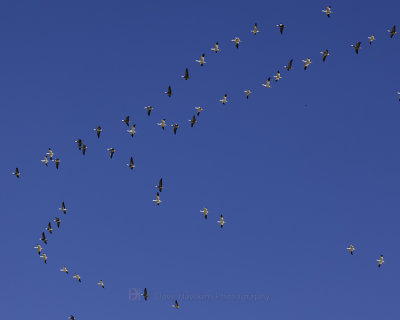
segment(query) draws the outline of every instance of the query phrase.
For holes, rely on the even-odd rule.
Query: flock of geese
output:
[[[54,162],[58,171],[60,164],[60,159],[55,157],[54,153],[50,147],[41,162],[47,167],[50,162]],[[156,186],[157,192],[153,202],[158,206],[163,202],[160,198],[160,194],[165,187],[161,178]],[[127,131],[132,138],[136,133],[136,124],[132,124],[128,115],[122,120],[128,128]],[[54,231],[51,222],[48,222],[47,226],[41,235],[40,241],[47,245],[48,241],[45,231],[52,235]],[[204,109],[201,107],[195,107],[196,113],[189,121],[192,128],[197,122],[197,118]],[[74,141],[77,143],[78,149],[84,156],[88,148],[82,139],[78,139]],[[40,257],[47,265],[48,256],[43,252],[43,248],[39,243],[35,247]],[[199,58],[195,60],[202,68],[206,62],[204,53]],[[99,140],[104,129],[99,125],[94,130]],[[329,19],[332,14],[332,8],[329,6],[322,10]],[[357,55],[361,48],[361,41],[351,45],[354,49]],[[322,55],[322,60],[324,63],[330,54],[327,49],[320,52]],[[302,60],[305,71],[312,64],[311,59]],[[163,130],[168,126],[164,117],[157,125]],[[65,216],[67,213],[67,207],[63,201],[59,209]],[[271,76],[261,85],[266,88],[271,88]],[[132,171],[135,167],[133,157],[130,157],[129,163],[126,164]],[[278,82],[282,77],[279,69],[273,77],[275,82]],[[242,41],[236,36],[232,41],[237,49]],[[293,67],[293,60],[292,58],[284,68],[289,72]],[[111,147],[107,149],[111,160],[117,150]],[[391,39],[396,35],[396,26],[388,30]],[[260,32],[256,22],[253,28],[250,32],[256,35]],[[210,49],[216,53],[220,52],[219,42],[216,42],[214,47]],[[181,77],[185,80],[190,79],[188,67]],[[149,117],[154,109],[151,105],[145,107],[146,112]],[[222,229],[226,222],[221,214],[218,223]],[[58,216],[53,221],[59,230],[61,224],[61,220]],[[147,302],[149,295],[146,287],[141,295]],[[277,24],[280,34],[283,34],[286,25],[282,24]],[[22,176],[18,166],[12,174],[19,178]],[[202,208],[201,212],[206,220],[209,212],[207,208]],[[354,255],[355,248],[352,243],[347,249],[351,255]],[[179,125],[175,123],[170,125],[173,129],[173,133],[176,135]],[[219,101],[223,104],[228,103],[227,94],[225,94]],[[170,85],[165,93],[170,98],[173,93],[171,86]],[[379,269],[384,262],[382,254],[377,261]],[[73,277],[81,284],[82,280],[79,274],[74,273]],[[68,269],[64,265],[59,271],[69,274]],[[370,46],[376,38],[372,35],[368,37]],[[248,89],[244,91],[247,100],[252,92]],[[105,288],[103,280],[99,280],[98,285],[103,288]],[[178,301],[171,306],[179,310]],[[69,318],[75,320],[75,318],[72,314]],[[398,93],[400,101],[400,90]]]

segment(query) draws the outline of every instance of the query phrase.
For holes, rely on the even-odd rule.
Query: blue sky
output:
[[[256,319],[352,319],[397,319],[400,258],[398,252],[400,151],[398,147],[400,106],[396,92],[400,90],[398,57],[400,50],[399,34],[390,40],[387,29],[400,24],[398,0],[342,2],[254,1],[250,3],[226,1],[71,1],[3,1],[0,5],[0,89],[0,133],[2,140],[0,183],[2,261],[1,312],[4,318],[66,319],[71,313],[78,319],[242,319],[250,316]],[[50,235],[45,251],[49,258],[46,266],[33,249],[46,225],[57,216],[62,219],[61,228]],[[128,294],[130,288],[149,288],[149,302],[130,301]],[[61,161],[59,171],[40,162],[50,146]],[[210,295],[210,300],[180,298],[181,310],[175,310],[164,296],[174,299],[184,296]],[[132,140],[121,121],[129,113],[138,132]],[[155,124],[162,119],[182,126],[175,137],[170,126],[164,132]],[[160,176],[165,184],[159,208],[152,202]],[[222,295],[263,295],[264,300],[217,299]],[[260,85],[279,70],[284,78],[267,90]],[[188,122],[199,105],[205,108],[193,129]],[[89,148],[84,158],[73,141],[81,137]],[[334,13],[330,20],[320,11],[330,4]],[[57,210],[64,200],[69,210],[65,217]],[[222,231],[216,222],[222,213],[227,222]],[[207,63],[201,68],[195,61],[203,52]],[[312,65],[304,72],[301,59],[311,58]],[[92,129],[100,125],[104,130],[99,141]],[[133,155],[136,167],[132,172],[125,166]],[[331,54],[323,64],[320,52],[328,48]],[[345,250],[351,242],[357,247],[353,257]],[[376,260],[383,253],[386,263],[378,270]],[[18,180],[10,173],[18,166],[23,175]],[[230,40],[237,36],[243,41],[238,50]],[[117,150],[111,161],[105,149],[112,146]],[[256,36],[249,33],[256,21],[261,32]],[[210,49],[219,40],[221,52],[215,55]],[[362,40],[359,56],[350,45]],[[191,77],[187,82],[180,77],[188,66]],[[207,222],[199,211],[205,206],[210,211]],[[288,25],[282,36],[275,25],[280,23]],[[283,67],[293,57],[293,70],[287,72]],[[155,107],[149,118],[144,111],[146,104]],[[223,105],[217,101],[227,92],[229,102]],[[81,284],[71,277],[75,271],[83,278]],[[247,101],[243,92],[246,88],[254,91]],[[69,276],[58,271],[64,264],[70,271]],[[370,47],[367,39],[372,33],[377,39]],[[163,94],[171,84],[173,97]],[[102,278],[106,289],[95,285]]]

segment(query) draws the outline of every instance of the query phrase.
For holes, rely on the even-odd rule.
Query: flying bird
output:
[[[98,283],[98,285],[102,287],[103,288],[104,288],[104,284],[102,280],[101,279]]]
[[[72,277],[75,278],[80,282],[81,282],[81,277],[77,274],[76,274]]]
[[[92,130],[96,131],[97,137],[100,138],[100,135],[103,130],[102,130],[101,126],[99,126],[95,129]]]
[[[150,106],[146,106],[145,109],[147,110],[147,114],[149,117],[151,112],[154,108]]]
[[[240,40],[240,38],[236,37],[235,38],[231,40],[231,41],[235,43],[236,48],[239,48],[239,43],[243,41]]]
[[[288,64],[287,66],[284,66],[288,72],[289,71],[292,69],[293,59],[291,59]]]
[[[203,66],[205,62],[205,54],[203,53],[200,58],[200,60],[194,60],[200,64],[200,66]]]
[[[43,160],[40,161],[43,162],[47,167],[48,165],[48,159],[46,155]]]
[[[60,227],[61,219],[57,217],[55,217],[54,223],[55,221],[58,229]]]
[[[391,30],[387,30],[390,34],[390,38],[394,38],[392,37],[397,33],[396,30],[396,26],[394,25]]]
[[[75,320],[75,317],[72,315],[69,316],[70,320]]]
[[[324,50],[326,51],[320,52],[323,56],[322,59],[324,63],[325,61],[328,55],[329,57],[330,53],[329,54],[328,49]]]
[[[47,257],[45,253],[42,253],[44,254],[39,257],[43,258],[44,263],[48,264],[47,263]]]
[[[281,76],[279,69],[274,77],[275,78],[275,82],[276,82],[282,78],[284,77],[281,77]]]
[[[190,123],[191,127],[193,127],[195,123],[199,123],[198,122],[196,119],[195,115],[194,114],[191,120],[188,120],[191,124]]]
[[[124,122],[129,128],[130,120],[130,116],[129,115],[125,117],[126,118],[120,121]]]
[[[356,53],[357,55],[359,53],[359,49],[361,49],[361,42],[358,42],[354,45],[350,45],[353,47],[354,47]]]
[[[132,171],[134,167],[135,167],[133,159],[133,157],[130,157],[130,161],[127,165]]]
[[[130,130],[127,130],[127,131],[131,136],[132,138],[136,132],[135,129],[136,124],[134,124],[132,125]]]
[[[261,85],[265,87],[267,88],[271,88],[270,84],[271,78],[269,77],[266,81],[266,82]]]
[[[56,167],[57,171],[59,169],[60,159],[58,158],[54,159],[56,160],[51,160],[55,162]]]
[[[110,158],[111,160],[116,150],[113,148],[109,148],[106,150],[110,152]]]
[[[82,140],[80,139],[78,139],[75,141],[78,145],[78,149],[81,150],[82,146]]]
[[[256,22],[254,25],[254,26],[253,30],[250,30],[250,32],[251,32],[255,35],[257,35],[258,31],[259,33],[258,27]]]
[[[249,89],[245,90],[244,93],[246,93],[246,98],[247,100],[250,94],[251,94],[251,90]]]
[[[61,273],[62,272],[66,272],[64,273],[68,274],[68,271],[66,267],[64,265],[61,270],[60,268]]]
[[[222,213],[220,216],[220,220],[217,221],[220,225],[221,228],[223,228],[223,226],[226,222],[225,223]]]
[[[174,127],[173,128],[175,136],[177,131],[177,130],[179,127],[180,126],[176,123],[170,126]]]
[[[369,41],[370,46],[371,45],[373,41],[377,40],[376,39],[374,35],[370,35],[372,36],[368,37]]]
[[[345,248],[348,250],[349,250],[350,254],[353,255],[353,251],[355,251],[355,249],[353,245],[351,244],[349,248]]]
[[[162,119],[160,123],[157,123],[157,125],[162,126],[160,127],[164,130],[166,126],[166,119]]]
[[[40,239],[38,239],[42,241],[46,244],[47,244],[47,240],[48,241],[43,231],[42,234],[42,235]]]
[[[156,198],[157,199],[151,201],[155,202],[158,206],[162,201],[160,199],[159,195],[159,191],[158,193],[157,191]]]
[[[205,220],[206,218],[207,220],[208,210],[209,209],[205,208],[202,210],[199,211],[202,212],[204,216]]]
[[[46,228],[47,231],[51,234],[52,234],[53,230],[51,226],[51,223],[49,222],[47,227]]]
[[[380,268],[383,263],[384,263],[383,256],[384,255],[380,255],[380,256],[379,260],[375,260],[378,262],[378,267]]]
[[[400,91],[396,93],[399,95],[399,102],[400,100]]]
[[[34,248],[37,249],[39,256],[40,254],[43,249],[38,243]]]
[[[188,68],[186,68],[185,73],[183,76],[180,76],[186,80],[190,79],[189,74]]]
[[[219,48],[219,44],[217,41],[214,46],[215,47],[210,49],[216,53],[217,53],[221,50]]]
[[[48,153],[46,153],[49,157],[50,160],[53,160],[54,153],[53,152],[51,149],[52,148],[47,149],[49,150]]]
[[[84,143],[82,146],[82,154],[85,155],[86,151],[88,148]]]
[[[195,107],[195,109],[197,112],[197,116],[199,116],[201,111],[205,110],[201,107],[199,106],[197,107]]]
[[[310,58],[305,59],[307,60],[303,60],[301,61],[305,63],[304,70],[306,70],[311,63],[312,63],[310,59]]]
[[[147,288],[144,288],[144,291],[142,295],[143,296],[145,301],[147,301],[148,297]]]
[[[163,187],[164,189],[163,185],[162,178],[160,178],[158,185],[154,186],[160,191],[158,192],[162,192]]]
[[[324,12],[327,16],[329,19],[330,15],[331,13],[332,15],[331,6],[327,6],[326,9],[327,10],[322,10],[322,12]]]
[[[224,98],[218,101],[222,102],[222,104],[224,104],[228,102],[227,98],[227,94],[226,94],[222,97]]]
[[[172,89],[170,85],[169,84],[167,91],[165,92],[163,92],[169,96],[167,97],[171,97],[172,95]]]
[[[64,202],[62,202],[61,208],[58,209],[63,212],[65,215],[67,213],[67,209]]]
[[[180,307],[177,301],[176,299],[174,305],[171,306],[175,308],[177,309],[181,308]]]
[[[279,24],[275,26],[279,27],[280,32],[282,35],[285,27],[287,27],[283,24]]]
[[[11,173],[16,176],[18,178],[19,178],[21,174],[18,168],[16,168],[14,172]]]

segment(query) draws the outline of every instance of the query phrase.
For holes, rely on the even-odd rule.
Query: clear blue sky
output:
[[[79,319],[295,319],[398,319],[400,251],[399,250],[400,105],[396,91],[400,90],[400,34],[390,39],[386,29],[399,24],[399,1],[281,1],[86,1],[6,1],[0,3],[0,129],[2,152],[0,178],[1,241],[2,246],[0,308],[2,319],[66,319],[72,313]],[[33,249],[46,225],[57,216],[62,219],[61,228],[50,235],[45,251],[49,258],[46,266]],[[215,298],[215,294],[258,294],[268,297],[268,302]],[[211,295],[210,300],[180,299],[181,309],[176,311],[160,294],[174,298],[180,295]],[[129,288],[148,288],[150,297],[146,303],[128,300]],[[61,160],[59,171],[52,164],[47,168],[40,161],[50,146]],[[138,132],[132,140],[121,121],[129,113]],[[181,125],[177,135],[156,125],[162,118]],[[269,90],[260,85],[279,69],[284,77]],[[165,184],[159,208],[152,202],[160,176]],[[198,105],[206,107],[194,129],[188,123]],[[89,148],[84,158],[73,141],[81,137]],[[334,13],[330,20],[320,11],[330,4]],[[362,40],[362,48],[358,57],[350,45]],[[202,68],[194,61],[204,52],[207,64]],[[221,212],[227,222],[222,231],[216,222]],[[104,130],[99,141],[92,129],[101,124]],[[137,166],[132,172],[125,166],[132,155]],[[312,65],[304,72],[301,59],[311,58]],[[256,37],[249,32],[256,21],[261,31]],[[64,200],[69,212],[64,216],[57,210]],[[199,212],[205,205],[210,211],[207,222]],[[331,54],[323,64],[320,52],[328,48]],[[386,263],[378,270],[376,260],[383,253]],[[351,242],[357,247],[353,257],[345,249]],[[18,180],[10,173],[18,166],[23,176]],[[243,41],[238,50],[230,40],[237,36]],[[105,150],[111,146],[117,150],[112,161]],[[210,49],[219,40],[221,52],[215,55]],[[294,63],[290,73],[282,68],[293,57]],[[174,92],[171,99],[163,93],[170,84]],[[288,25],[281,37],[275,24]],[[75,271],[82,276],[82,284],[71,278]],[[69,276],[57,271],[65,264],[70,271]],[[192,79],[180,78],[187,66]],[[148,118],[144,105],[156,107]],[[243,91],[249,88],[254,92],[247,101]],[[374,34],[377,39],[370,47],[367,36]],[[229,103],[217,102],[227,92]],[[101,279],[105,282],[105,290],[95,284]]]

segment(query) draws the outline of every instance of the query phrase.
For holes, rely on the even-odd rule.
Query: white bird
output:
[[[156,198],[157,199],[151,201],[155,202],[158,206],[162,201],[160,199],[159,195],[159,191],[158,193],[157,191]]]
[[[245,90],[244,93],[246,93],[246,98],[247,100],[250,94],[251,94],[251,90],[249,89]]]
[[[264,83],[261,85],[267,88],[271,88],[270,84],[271,78],[269,77],[266,81],[266,83]]]
[[[76,274],[72,277],[75,278],[80,282],[81,282],[81,277],[77,274]]]
[[[195,110],[197,111],[197,116],[199,116],[201,111],[205,110],[200,106],[196,107],[195,106]]]
[[[34,248],[37,249],[39,256],[40,254],[43,249],[38,243]]]
[[[48,165],[48,159],[46,155],[43,160],[40,161],[43,162],[47,167]]]
[[[39,257],[43,258],[44,263],[48,264],[47,263],[47,258],[46,254],[42,253],[44,254]]]
[[[66,272],[64,273],[68,274],[68,271],[66,267],[64,265],[61,270],[60,268],[61,273],[62,272]]]
[[[373,41],[377,40],[376,39],[374,35],[370,35],[372,36],[368,37],[369,41],[370,46],[371,45]]]
[[[330,15],[331,14],[332,14],[331,6],[327,6],[326,9],[327,10],[322,10],[322,12],[324,12],[328,17],[329,19]]]
[[[200,66],[202,66],[206,63],[205,60],[205,54],[203,53],[200,58],[200,60],[194,60],[200,64]]]
[[[203,213],[205,219],[207,219],[208,211],[208,209],[207,208],[203,208],[205,209],[199,211],[202,213]]]
[[[49,152],[45,154],[49,155],[49,159],[52,160],[54,155],[53,150],[52,152],[51,148],[49,148]]]
[[[353,251],[355,251],[355,249],[353,245],[351,244],[349,248],[345,248],[348,250],[349,250],[350,254],[353,255]]]
[[[132,138],[136,132],[135,129],[135,127],[137,125],[134,124],[132,125],[130,130],[127,130],[128,134],[129,132]]]
[[[224,104],[228,102],[227,98],[227,94],[226,94],[222,97],[224,98],[218,101],[222,102],[222,104]]]
[[[223,226],[226,222],[225,223],[222,213],[220,216],[220,220],[217,221],[220,225],[221,228],[223,228]]]
[[[254,26],[253,30],[250,30],[250,32],[251,32],[255,35],[257,35],[258,31],[259,33],[258,27],[256,22],[254,25]]]
[[[220,43],[216,42],[214,48],[212,48],[210,49],[216,53],[217,53],[221,50],[219,48],[219,44]]]
[[[166,126],[166,119],[162,119],[160,123],[157,123],[157,125],[162,126],[160,127],[164,130]]]
[[[276,75],[274,76],[275,80],[275,82],[276,82],[284,77],[281,77],[280,71],[278,70]]]
[[[310,59],[310,58],[305,59],[307,60],[303,60],[301,61],[305,63],[304,70],[306,70],[308,66],[312,63]]]
[[[240,38],[236,37],[235,38],[231,40],[231,41],[235,43],[236,48],[239,48],[239,43],[243,41],[240,40]]]
[[[375,260],[378,262],[378,266],[380,269],[380,266],[384,263],[383,256],[384,255],[380,255],[380,256],[379,260]]]

